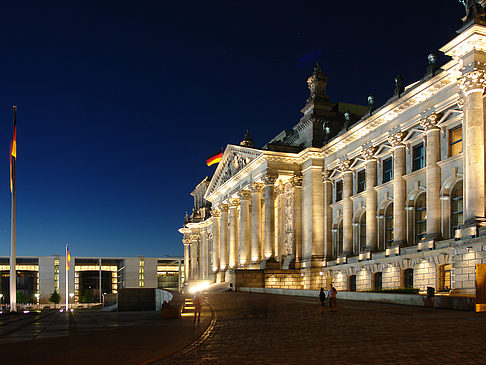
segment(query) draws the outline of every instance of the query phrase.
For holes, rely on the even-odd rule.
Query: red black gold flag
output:
[[[15,184],[15,162],[17,155],[16,131],[16,119],[14,116],[14,130],[12,139],[10,143],[10,151],[9,155],[10,159],[10,187],[11,193],[13,193]],[[14,107],[14,114],[16,110],[16,107]]]
[[[208,167],[212,165],[220,162],[222,158],[223,154],[223,152],[219,152],[219,153],[212,156],[208,158],[206,162]]]

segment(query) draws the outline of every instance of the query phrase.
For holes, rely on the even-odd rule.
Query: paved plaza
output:
[[[55,312],[0,317],[0,356],[3,364],[244,364],[305,364],[309,363],[350,364],[385,364],[486,363],[486,313],[477,313],[414,307],[375,303],[338,301],[339,311],[333,314],[327,307],[325,314],[320,316],[318,298],[292,297],[264,294],[227,292],[207,295],[207,299],[214,311],[214,316],[206,309],[201,324],[193,327],[191,317],[173,320],[161,320],[155,312],[130,312],[108,313],[96,311],[80,311],[70,314]]]

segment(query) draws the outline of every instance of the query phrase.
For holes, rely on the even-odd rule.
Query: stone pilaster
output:
[[[377,220],[376,216],[377,212],[377,193],[375,189],[377,181],[377,162],[375,157],[376,147],[369,147],[364,150],[362,154],[365,160],[366,180],[366,252],[373,252],[377,251]]]
[[[311,158],[303,163],[302,168],[303,183],[302,184],[302,202],[303,240],[302,244],[303,250],[303,268],[316,267],[322,267],[324,248],[323,221],[323,211],[324,209],[322,176],[323,158]]]
[[[293,188],[293,215],[292,219],[293,223],[293,254],[296,262],[300,264],[302,257],[302,176],[294,176],[291,181]]]
[[[393,191],[394,195],[393,200],[394,226],[394,246],[402,246],[406,244],[406,213],[405,209],[406,193],[406,183],[404,179],[406,163],[405,156],[405,146],[402,142],[406,136],[406,132],[399,132],[387,138],[393,149]]]
[[[243,190],[240,192],[241,208],[240,212],[239,239],[239,265],[248,265],[251,261],[251,242],[250,201],[252,194],[250,190]]]
[[[440,130],[437,124],[438,118],[437,114],[433,114],[421,120],[421,124],[425,130],[426,144],[426,184],[427,188],[426,195],[426,200],[427,218],[426,227],[427,231],[426,240],[437,240],[441,238],[441,202],[440,198],[441,178],[441,169],[437,163],[440,161]]]
[[[251,260],[252,264],[259,264],[262,260],[262,205],[262,192],[264,189],[264,183],[254,183],[252,186],[252,201],[251,224]]]
[[[353,228],[352,224],[353,210],[353,203],[351,199],[353,192],[353,173],[350,167],[352,162],[349,160],[345,160],[340,164],[340,168],[343,173],[343,198],[342,202],[343,206],[343,256],[350,257],[348,256],[353,256]]]
[[[275,253],[274,249],[275,245],[275,220],[274,197],[274,186],[277,176],[267,175],[264,180],[265,186],[265,246],[264,250],[265,256],[266,261],[274,259]]]
[[[220,210],[221,208],[220,231],[220,271],[224,271],[228,269],[229,260],[228,237],[228,210],[229,208],[227,204],[221,204]]]
[[[332,247],[332,210],[331,206],[332,200],[332,182],[330,179],[331,171],[326,169],[323,173],[323,180],[324,212],[324,258],[328,260],[333,260]]]
[[[486,196],[485,191],[486,186],[485,155],[485,146],[486,142],[485,133],[485,125],[483,95],[486,84],[486,72],[482,69],[476,69],[464,75],[459,81],[460,86],[465,96],[464,108],[463,133],[464,199],[464,219],[466,224],[474,224],[478,222],[484,222],[486,217],[485,200]]]
[[[221,211],[218,209],[213,209],[211,213],[213,217],[212,224],[213,239],[212,264],[212,271],[216,273],[219,269],[220,263],[220,227]]]

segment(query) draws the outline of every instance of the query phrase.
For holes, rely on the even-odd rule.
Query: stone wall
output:
[[[264,270],[234,270],[234,284],[236,288],[245,287],[250,287],[263,288],[265,285],[264,274]]]

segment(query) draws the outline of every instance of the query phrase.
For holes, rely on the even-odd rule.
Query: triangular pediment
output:
[[[228,145],[224,152],[223,156],[212,178],[209,186],[206,192],[205,197],[212,195],[215,192],[223,185],[230,180],[255,159],[263,153],[263,151],[256,149],[247,147],[232,145]]]

